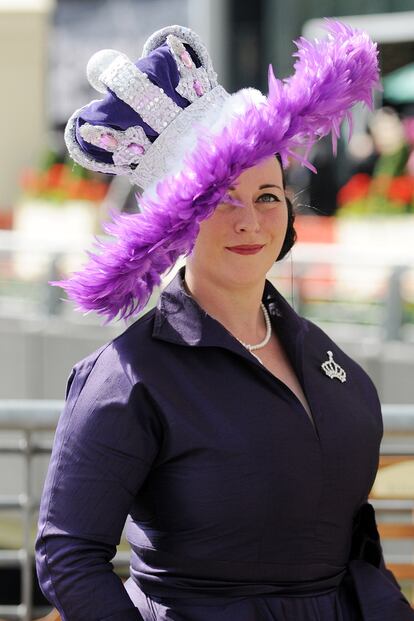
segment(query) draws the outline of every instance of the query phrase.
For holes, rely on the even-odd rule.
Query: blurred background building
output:
[[[221,84],[230,92],[249,85],[267,91],[267,69],[270,62],[280,80],[293,74],[295,39],[323,37],[323,17],[335,17],[368,31],[378,45],[384,92],[375,94],[375,113],[355,105],[353,138],[348,142],[348,126],[343,124],[337,159],[333,158],[330,138],[319,141],[310,155],[319,172],[316,176],[292,160],[286,176],[295,207],[298,241],[291,254],[268,274],[296,310],[320,325],[367,370],[376,385],[383,405],[397,406],[397,418],[390,418],[387,427],[390,434],[399,419],[406,443],[399,453],[413,454],[414,406],[414,12],[412,0],[254,0],[0,0],[0,71],[3,89],[0,104],[1,167],[0,181],[0,510],[4,493],[9,499],[22,485],[25,469],[1,447],[14,442],[6,434],[6,410],[15,399],[63,399],[67,377],[73,364],[124,329],[124,323],[104,327],[98,316],[77,314],[59,289],[50,287],[46,282],[73,270],[85,260],[84,249],[91,246],[94,234],[103,235],[101,224],[112,207],[129,212],[138,210],[133,190],[127,181],[89,172],[67,160],[62,129],[72,112],[98,96],[86,80],[86,65],[91,55],[101,48],[114,48],[137,60],[147,36],[157,29],[176,22],[196,29],[208,47]],[[392,440],[372,496],[396,500],[392,520],[399,511],[406,525],[414,525],[413,463],[392,454]],[[1,575],[2,548],[20,548],[21,533],[16,524],[16,511],[12,510],[8,518],[0,519],[0,579],[10,597],[0,590],[0,617],[6,617],[1,608],[14,602],[17,568]],[[414,575],[414,529],[412,535],[396,539],[386,551],[407,568],[407,586]],[[31,463],[31,494],[39,498],[48,456]],[[20,610],[20,618],[29,618],[29,613]],[[27,573],[24,588],[29,593]]]

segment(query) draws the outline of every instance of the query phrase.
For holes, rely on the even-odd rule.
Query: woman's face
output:
[[[244,171],[230,189],[229,194],[235,199],[241,202],[242,206],[225,203],[219,204],[211,216],[200,223],[200,228],[192,254],[186,259],[192,270],[204,275],[211,274],[213,279],[241,285],[256,284],[262,280],[276,260],[281,250],[287,229],[288,211],[283,184],[282,170],[276,157],[270,157],[261,163]],[[260,247],[253,253],[237,253],[235,247],[252,246]]]

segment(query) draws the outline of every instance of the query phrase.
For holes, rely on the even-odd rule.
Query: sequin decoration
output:
[[[100,80],[123,101],[139,114],[146,124],[160,134],[181,111],[181,108],[165,94],[163,89],[158,87],[150,81],[146,74],[139,70],[129,59],[122,55],[115,59],[101,75]]]
[[[175,89],[179,94],[189,101],[193,102],[211,89],[210,81],[205,68],[201,66],[197,68],[190,55],[183,43],[175,34],[169,34],[166,40],[171,53],[176,62],[180,77],[179,83]]]
[[[130,173],[130,181],[144,189],[165,176],[182,156],[181,143],[184,136],[189,136],[195,127],[202,122],[206,115],[216,110],[218,116],[224,104],[230,96],[222,86],[217,86],[183,110],[182,112],[151,145],[135,170]]]
[[[94,145],[113,153],[113,161],[115,165],[122,166],[128,166],[131,164],[137,164],[151,144],[144,131],[141,127],[137,126],[129,128],[123,131],[103,126],[97,126],[86,123],[79,128],[80,134],[84,140]]]

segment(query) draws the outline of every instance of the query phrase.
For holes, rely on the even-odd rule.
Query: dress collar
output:
[[[181,345],[202,347],[207,346],[215,346],[224,347],[240,353],[247,353],[251,359],[252,354],[218,321],[208,314],[187,292],[184,286],[185,266],[182,266],[160,295],[155,311],[155,317],[152,336],[156,338]],[[268,311],[273,327],[288,351],[295,351],[298,343],[298,339],[307,329],[306,321],[300,317],[283,296],[277,290],[266,278],[262,299]]]

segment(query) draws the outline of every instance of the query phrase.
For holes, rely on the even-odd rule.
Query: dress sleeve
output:
[[[74,368],[68,382],[65,405],[57,426],[51,458],[41,500],[37,537],[35,542],[37,572],[41,589],[45,596],[59,611],[63,621],[142,621],[142,617],[130,599],[119,577],[114,573],[112,563],[133,498],[139,490],[148,473],[160,447],[162,428],[149,395],[141,383],[132,385],[126,373],[104,364],[81,363]]]

